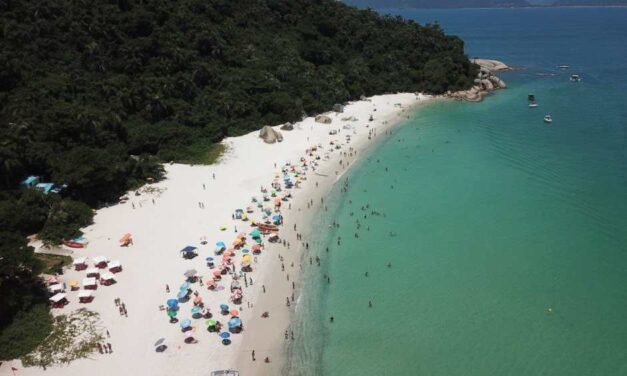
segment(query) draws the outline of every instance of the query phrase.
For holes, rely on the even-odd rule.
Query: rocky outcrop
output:
[[[494,74],[498,72],[510,70],[510,68],[502,62],[494,60],[478,59],[473,59],[470,61],[480,66],[479,72],[473,82],[474,85],[468,90],[451,93],[447,93],[447,96],[455,99],[476,102],[481,101],[485,96],[498,89],[504,89],[508,87],[502,79]]]
[[[259,136],[259,137],[263,139],[263,141],[269,144],[272,144],[278,141],[279,142],[283,141],[283,137],[281,133],[280,132],[273,129],[272,127],[268,126],[264,126],[261,130]]]
[[[280,126],[280,128],[281,130],[292,131],[294,128],[293,124],[290,122],[288,122]]]
[[[332,123],[332,119],[328,116],[324,115],[319,115],[315,117],[315,122],[325,124],[330,124]]]

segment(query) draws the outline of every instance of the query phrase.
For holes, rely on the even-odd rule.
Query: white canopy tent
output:
[[[59,293],[55,295],[51,297],[50,296],[50,301],[52,301],[54,303],[58,303],[65,299],[66,298],[66,294],[62,293]]]

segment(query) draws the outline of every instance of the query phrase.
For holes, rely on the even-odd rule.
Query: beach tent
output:
[[[82,281],[82,285],[84,289],[96,289],[97,287],[97,282],[96,278],[88,277],[90,278],[84,278]]]
[[[102,268],[106,267],[108,260],[106,257],[102,256],[97,256],[93,258],[93,263],[95,267]]]
[[[80,290],[77,295],[78,295],[79,301],[81,303],[88,303],[92,301],[93,299],[93,291],[84,290]]]
[[[87,258],[85,257],[81,257],[73,260],[72,264],[77,271],[83,270],[87,268]]]
[[[86,276],[89,277],[99,277],[100,271],[98,268],[90,268],[86,270]]]
[[[120,261],[116,260],[109,263],[108,266],[109,271],[113,273],[117,273],[122,271],[122,267]]]
[[[114,283],[115,281],[115,276],[111,273],[103,273],[101,277],[101,284],[108,286]]]
[[[48,299],[51,301],[54,308],[62,308],[65,304],[69,303],[68,302],[66,298],[66,294],[62,293],[58,293]]]

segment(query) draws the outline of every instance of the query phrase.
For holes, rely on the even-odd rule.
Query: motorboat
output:
[[[529,103],[528,107],[531,108],[536,108],[540,106],[536,103],[534,102],[530,102],[532,103]]]
[[[547,114],[547,115],[544,116],[544,122],[547,123],[552,123],[553,121],[552,117],[550,117],[552,116]]]
[[[577,82],[581,81],[581,77],[579,75],[575,74],[574,74],[570,76],[570,81],[573,82]]]
[[[562,64],[557,67],[560,69],[565,70],[570,68],[570,66],[565,64]]]

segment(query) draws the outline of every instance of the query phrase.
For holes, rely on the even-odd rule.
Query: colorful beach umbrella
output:
[[[254,238],[256,237],[260,237],[261,235],[260,229],[256,228],[254,229],[250,232],[250,236]]]
[[[230,333],[226,332],[222,332],[221,334],[220,332],[220,337],[223,339],[228,339],[230,337]]]
[[[232,309],[230,312],[231,316],[237,316],[239,315],[239,311],[235,309]]]
[[[195,306],[191,309],[191,313],[194,315],[196,315],[202,312],[202,309],[200,307],[196,306]]]
[[[184,299],[187,295],[187,291],[180,290],[177,295],[177,298],[180,299]]]
[[[226,246],[224,242],[220,241],[216,242],[216,247],[221,248],[225,248]]]
[[[229,307],[229,306],[225,304],[221,304],[220,307],[221,310],[224,311],[228,311]]]
[[[188,290],[190,286],[190,283],[186,282],[184,283],[180,286],[180,290]]]
[[[177,307],[179,302],[178,301],[177,299],[168,299],[166,303],[168,307],[173,308]]]
[[[217,321],[210,319],[205,321],[205,324],[209,327],[215,326],[217,323]]]
[[[181,328],[187,328],[191,326],[192,324],[191,320],[189,319],[184,319],[180,324]]]
[[[240,319],[238,317],[234,317],[230,319],[228,323],[228,327],[231,328],[229,329],[241,327],[242,324]]]
[[[169,316],[167,317],[173,318],[177,316],[177,311],[173,310],[168,310],[167,315]]]

